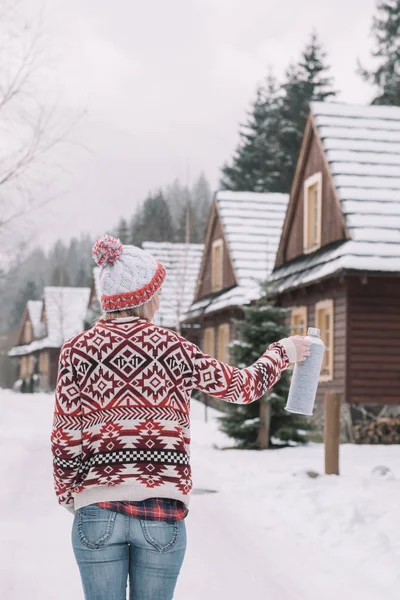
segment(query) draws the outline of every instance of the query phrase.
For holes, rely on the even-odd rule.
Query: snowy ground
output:
[[[311,469],[321,472],[323,465],[323,445],[267,452],[221,451],[213,447],[226,445],[226,438],[218,431],[211,411],[211,422],[204,424],[204,407],[194,402],[192,413],[192,458],[195,488],[217,490],[212,494],[194,494],[187,523],[189,542],[187,554],[175,596],[176,600],[371,600],[398,600],[400,584],[400,447],[365,447],[346,445],[341,448],[341,477],[308,478],[304,471]],[[49,440],[54,399],[49,395],[20,395],[0,390],[0,474],[2,485],[0,500],[0,597],[9,600],[83,600],[78,570],[73,556],[70,538],[72,516],[58,505],[53,492]],[[372,468],[383,464],[392,470],[392,478],[372,475]]]

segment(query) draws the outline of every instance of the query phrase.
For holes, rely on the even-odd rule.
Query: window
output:
[[[21,357],[20,368],[20,378],[22,379],[26,377],[27,377],[28,373],[29,363],[29,357],[25,355]]]
[[[40,353],[39,362],[39,373],[43,374],[47,374],[49,370],[49,354],[47,351],[43,351]]]
[[[298,335],[305,336],[307,333],[307,306],[302,306],[300,307],[294,307],[291,312],[291,335]]]
[[[322,194],[322,173],[317,173],[305,181],[304,186],[304,253],[312,252],[321,246],[321,216]]]
[[[28,368],[28,375],[30,376],[34,374],[35,372],[35,360],[36,360],[34,355],[30,355],[29,359]]]
[[[316,304],[316,327],[321,330],[321,338],[325,345],[325,352],[321,372],[320,381],[331,381],[333,378],[333,362],[334,358],[333,329],[333,300],[326,300]]]
[[[229,363],[229,354],[230,332],[230,328],[228,323],[222,324],[219,328],[218,351],[218,359],[223,362]]]
[[[223,239],[218,239],[213,242],[212,247],[212,262],[211,266],[212,270],[212,291],[215,292],[221,290],[223,286]]]
[[[24,327],[23,336],[23,342],[26,344],[32,342],[33,338],[32,324],[31,323],[28,319],[25,323]]]
[[[205,329],[204,338],[204,352],[209,355],[214,356],[215,354],[215,333],[214,328],[210,327]]]

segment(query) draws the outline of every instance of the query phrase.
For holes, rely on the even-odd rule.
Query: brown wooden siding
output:
[[[330,176],[319,144],[313,132],[307,155],[305,159],[304,168],[300,175],[298,189],[297,187],[296,197],[291,199],[295,205],[290,226],[286,235],[286,242],[284,250],[284,262],[289,261],[299,256],[303,255],[303,230],[304,208],[304,181],[315,173],[322,172],[322,211],[321,246],[346,238],[343,226],[343,216],[335,198]],[[284,263],[280,262],[278,266]]]
[[[347,302],[347,295],[345,282],[340,282],[336,279],[328,282],[324,285],[314,285],[304,289],[281,295],[279,298],[279,304],[284,307],[289,308],[297,306],[307,306],[307,327],[315,327],[315,305],[322,300],[330,299],[334,299],[334,349],[333,380],[328,382],[320,382],[318,387],[317,398],[317,402],[322,402],[326,391],[335,391],[341,393],[345,401],[346,379],[346,336]],[[288,311],[287,320],[288,326],[290,326],[290,311]]]
[[[58,370],[58,360],[59,362],[60,349],[49,349],[49,389],[55,389],[57,380]]]
[[[400,404],[400,278],[369,277],[363,285],[361,278],[352,278],[349,283],[348,334],[348,401],[355,404]]]
[[[215,212],[214,222],[212,226],[211,234],[208,242],[208,246],[205,250],[204,268],[199,285],[198,293],[196,299],[206,296],[212,293],[211,276],[211,257],[212,243],[216,240],[222,238],[223,240],[223,289],[233,287],[236,283],[232,267],[226,242],[224,238],[221,223],[217,214]]]
[[[215,328],[215,356],[217,356],[217,351],[219,343],[219,326],[223,324],[228,323],[230,327],[230,342],[234,340],[236,336],[236,329],[235,320],[243,319],[243,311],[239,309],[229,309],[208,315],[204,318],[202,326],[201,344],[201,348],[204,349],[204,332],[206,328],[211,327]],[[232,359],[230,359],[230,363],[232,364]]]
[[[233,308],[221,311],[207,315],[203,318],[201,332],[201,340],[200,347],[204,352],[204,333],[206,328],[211,327],[215,327],[215,347],[214,356],[217,356],[217,352],[219,341],[219,333],[218,329],[221,324],[229,323],[230,327],[230,341],[232,342],[236,337],[236,327],[235,320],[243,319],[244,315],[242,309],[231,309]],[[207,395],[203,395],[207,397],[207,402],[210,406],[223,411],[227,409],[227,403],[216,398]],[[232,358],[231,357],[228,363],[233,364]]]

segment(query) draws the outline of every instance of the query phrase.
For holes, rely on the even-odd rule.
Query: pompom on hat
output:
[[[166,271],[163,265],[157,261],[153,256],[137,247],[128,245],[123,245],[120,240],[109,235],[105,235],[94,243],[92,255],[100,270],[99,278],[101,297],[101,308],[106,312],[125,310],[141,306],[151,300],[161,286],[166,276]]]

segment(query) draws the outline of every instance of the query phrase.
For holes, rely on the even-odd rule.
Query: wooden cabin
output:
[[[37,302],[28,301],[22,322],[20,336],[17,345],[10,350],[9,356],[17,358],[19,366],[19,377],[16,388],[22,391],[31,392],[39,390],[47,391],[55,388],[58,370],[59,353],[64,341],[83,330],[84,317],[86,313],[90,290],[89,288],[58,287],[45,287],[43,301]]]
[[[167,274],[162,287],[160,309],[155,317],[155,322],[161,326],[181,332],[185,335],[189,332],[192,338],[198,336],[196,328],[181,326],[181,319],[193,302],[204,246],[203,244],[194,244],[162,242],[143,242],[143,250],[149,253],[165,266]],[[100,296],[99,267],[94,267],[93,276],[87,313],[85,321],[87,327],[91,327],[96,319],[101,316]]]
[[[184,325],[199,325],[201,334],[199,343],[204,351],[224,361],[229,362],[229,344],[235,337],[235,320],[243,318],[243,307],[250,304],[260,297],[260,283],[267,279],[273,268],[289,197],[284,194],[271,194],[244,192],[219,191],[215,195],[210,212],[204,250],[194,300],[183,320]]]
[[[281,306],[290,308],[292,334],[305,334],[308,326],[320,328],[326,347],[317,400],[317,421],[321,418],[323,397],[326,391],[340,392],[343,402],[343,425],[351,430],[351,421],[368,411],[377,414],[385,407],[386,414],[398,410],[400,403],[400,301],[400,107],[354,106],[332,103],[313,103],[305,131],[271,282]]]
[[[17,340],[16,349],[20,349],[25,348],[41,336],[42,328],[41,321],[41,317],[43,305],[43,301],[39,301],[29,300],[26,305],[23,315],[19,333]],[[9,356],[19,355],[18,364],[18,378],[24,391],[33,391],[35,378],[38,376],[39,368],[39,352],[34,352],[27,354],[23,353],[19,354],[13,354],[9,351]]]

